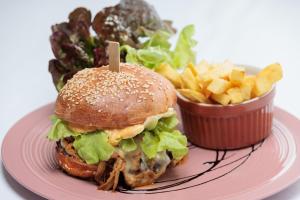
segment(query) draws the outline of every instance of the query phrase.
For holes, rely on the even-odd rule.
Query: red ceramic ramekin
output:
[[[198,146],[210,149],[229,150],[248,147],[261,141],[270,135],[272,131],[273,109],[273,101],[275,94],[275,87],[273,87],[271,91],[260,97],[255,98],[240,104],[223,106],[222,105],[195,103],[190,101],[178,93],[178,104],[180,109],[183,126],[184,131],[190,142]]]

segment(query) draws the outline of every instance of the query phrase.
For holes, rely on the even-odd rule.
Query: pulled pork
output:
[[[73,176],[85,179],[91,179],[99,184],[98,189],[103,190],[110,190],[115,191],[117,188],[121,173],[126,185],[132,188],[151,184],[165,172],[168,166],[175,166],[177,163],[166,152],[162,152],[157,155],[155,159],[147,159],[139,149],[121,156],[116,153],[107,161],[102,161],[96,165],[87,164],[78,156],[72,145],[73,141],[72,138],[67,138],[58,142],[57,141],[56,155],[60,168],[64,171]]]

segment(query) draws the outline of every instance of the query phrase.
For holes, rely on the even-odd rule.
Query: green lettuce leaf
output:
[[[167,112],[150,117],[148,117],[146,121],[145,120],[144,125],[146,130],[151,130],[155,129],[159,121],[162,120],[168,119],[169,117],[174,116],[176,116],[176,113],[174,109],[173,108],[169,108]],[[175,120],[177,120],[176,117],[175,118]],[[168,124],[170,123],[168,122],[167,122]],[[175,127],[177,124],[174,126]],[[178,124],[178,121],[177,122]]]
[[[130,152],[136,150],[139,145],[148,158],[154,158],[158,153],[166,150],[171,152],[174,159],[180,159],[187,154],[187,138],[175,129],[178,123],[176,116],[172,110],[165,114],[156,118],[153,129],[145,129],[141,135],[134,138],[120,140],[119,148],[124,152]],[[73,143],[74,148],[80,157],[89,164],[95,164],[101,161],[109,159],[115,150],[115,149],[108,141],[108,135],[103,131],[99,131],[86,134],[82,134],[69,130],[62,120],[57,118],[56,116],[52,116],[51,118],[53,125],[47,137],[51,140],[59,140],[69,136],[73,136],[75,140]]]
[[[187,143],[187,139],[180,131],[176,130],[176,131],[169,132],[165,131],[157,133],[157,137],[158,136],[160,141],[158,146],[157,151],[160,152],[166,150],[170,151],[172,154],[173,158],[177,160],[182,158],[182,157],[188,153]]]
[[[141,64],[146,67],[151,68],[151,69],[156,67],[159,63],[168,63],[172,62],[170,55],[170,54],[163,49],[159,47],[149,47],[149,48],[137,50],[137,57],[140,63]]]
[[[178,121],[174,115],[170,117],[161,119],[155,129],[151,131],[144,131],[143,139],[140,144],[142,150],[149,159],[154,158],[158,152],[161,152],[166,150],[171,152],[174,159],[178,160],[187,154],[188,150],[187,145],[187,138],[179,131],[174,129],[178,123]]]
[[[149,131],[146,131],[142,134],[144,134],[143,138],[140,144],[141,148],[145,155],[149,158],[154,158],[158,152],[158,146],[160,141],[156,134],[153,134],[153,133]]]
[[[133,138],[128,138],[130,139],[123,139],[120,143],[119,145],[124,152],[129,152],[133,151],[137,149],[137,146]]]
[[[163,63],[166,63],[170,65],[175,68],[180,68],[186,66],[190,62],[194,63],[196,55],[192,48],[196,45],[196,41],[192,38],[194,34],[195,30],[193,25],[189,25],[184,27],[180,34],[174,50],[171,50],[171,44],[169,41],[171,35],[167,32],[163,31],[149,32],[144,33],[150,38],[145,41],[142,45],[140,49],[136,49],[127,45],[121,46],[120,50],[122,55],[126,55],[125,58],[126,62],[136,64],[142,65],[148,68],[152,69],[158,66]]]
[[[194,35],[195,29],[193,25],[189,25],[185,27],[184,27],[180,34],[174,51],[172,54],[173,62],[173,66],[177,68],[180,67],[186,66],[189,62],[195,63],[196,55],[197,54],[193,51],[193,47],[196,46],[197,42],[191,37]]]
[[[49,140],[56,141],[60,140],[60,139],[72,136],[77,136],[81,134],[76,132],[75,132],[68,129],[65,125],[62,120],[58,118],[54,115],[53,115],[50,117],[53,125],[52,126],[47,136]]]
[[[126,54],[125,58],[127,63],[137,64],[142,65],[146,67],[151,69],[156,67],[159,63],[170,63],[172,60],[170,54],[164,50],[159,47],[151,47],[137,50],[127,45],[125,45],[120,48],[121,53],[122,52],[126,52]]]
[[[153,33],[151,32],[146,32],[146,35],[150,38],[142,44],[143,49],[151,47],[160,47],[162,49],[169,51],[171,46],[171,44],[168,40],[170,39],[171,35],[170,33],[163,31],[160,30]]]
[[[166,130],[171,130],[175,128],[178,124],[179,122],[175,115],[171,117],[163,118],[160,120],[157,128],[159,129]]]
[[[137,50],[134,48],[128,45],[124,45],[120,47],[120,51],[122,52],[126,52],[126,56],[125,58],[127,63],[137,64],[141,64],[140,63],[137,57]]]
[[[114,148],[108,141],[108,137],[106,133],[102,131],[98,131],[100,132],[97,132],[81,135],[75,138],[75,140],[73,143],[73,145],[77,152],[79,156],[89,164],[95,164],[99,162],[100,161],[105,161],[109,159],[113,153],[114,152]]]

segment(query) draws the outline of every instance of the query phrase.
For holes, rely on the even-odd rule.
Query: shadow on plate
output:
[[[2,163],[1,165],[3,173],[5,179],[9,185],[22,199],[31,200],[46,200],[46,199],[41,197],[30,191],[21,185],[16,181],[15,181],[13,177],[8,173]]]

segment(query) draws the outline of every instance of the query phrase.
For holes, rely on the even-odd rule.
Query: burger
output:
[[[172,84],[160,75],[143,67],[124,63],[120,63],[120,72],[109,71],[108,65],[100,68],[87,68],[78,72],[67,82],[58,95],[55,106],[55,113],[52,117],[52,126],[48,134],[48,139],[56,142],[56,157],[59,167],[68,174],[72,176],[95,181],[99,186],[99,190],[116,190],[119,186],[133,188],[151,184],[169,169],[180,163],[186,156],[188,152],[186,137],[177,129],[178,122],[174,108],[176,101],[176,93]]]

